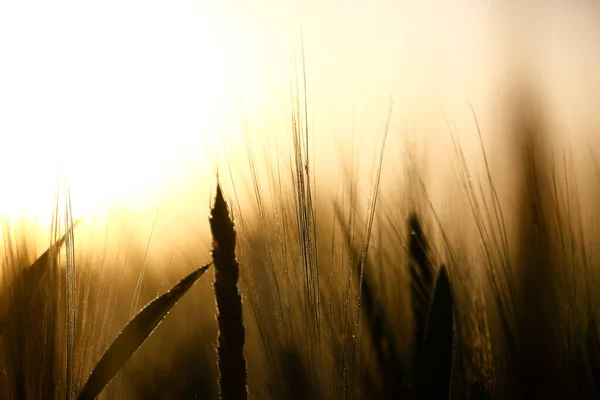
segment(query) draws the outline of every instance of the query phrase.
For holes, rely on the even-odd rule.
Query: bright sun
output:
[[[0,214],[11,219],[23,216],[49,221],[54,189],[59,175],[70,182],[75,217],[120,204],[142,208],[159,200],[160,194],[184,184],[200,171],[211,172],[211,166],[205,150],[218,151],[221,133],[235,131],[240,121],[240,102],[244,91],[255,90],[260,86],[258,57],[250,57],[259,53],[244,31],[244,25],[222,9],[180,2],[176,5],[165,2],[127,2],[126,6],[118,1],[111,5],[76,2],[52,3],[38,2],[33,6],[22,6],[20,2],[4,2],[0,7],[0,53],[11,62],[0,65],[0,181],[3,189],[0,198]]]

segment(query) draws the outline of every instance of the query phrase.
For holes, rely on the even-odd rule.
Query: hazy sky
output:
[[[7,213],[39,209],[41,193],[51,193],[56,173],[65,170],[79,196],[79,209],[93,209],[94,205],[117,198],[141,204],[169,185],[189,184],[191,174],[212,174],[205,146],[218,153],[222,137],[239,142],[243,113],[256,143],[264,132],[289,137],[290,85],[295,79],[294,65],[301,67],[301,37],[304,43],[308,90],[309,118],[319,159],[337,149],[333,144],[366,135],[363,152],[374,153],[382,133],[390,95],[394,100],[391,144],[398,145],[401,131],[432,143],[440,135],[446,135],[443,110],[466,136],[474,133],[467,98],[473,103],[490,135],[501,133],[502,102],[508,100],[514,71],[523,70],[542,82],[536,84],[564,131],[590,131],[598,125],[598,94],[600,90],[600,10],[597,1],[533,1],[524,6],[519,2],[481,1],[267,1],[150,1],[112,0],[99,2],[65,1],[4,1],[0,3],[0,172],[3,187],[12,196],[0,196],[0,211]]]

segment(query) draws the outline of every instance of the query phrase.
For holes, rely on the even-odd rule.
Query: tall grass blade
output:
[[[176,284],[168,291],[148,304],[134,317],[128,323],[123,330],[112,343],[96,365],[78,396],[79,400],[90,400],[96,398],[122,367],[152,333],[165,316],[178,301],[183,296],[208,268],[208,264],[189,274]]]
[[[453,356],[454,329],[453,324],[454,317],[453,312],[453,299],[450,284],[445,266],[441,266],[438,276],[427,320],[423,352],[419,361],[420,366],[417,374],[417,399],[449,399],[450,389]]]

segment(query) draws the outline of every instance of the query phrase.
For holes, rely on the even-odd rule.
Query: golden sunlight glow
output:
[[[116,2],[97,5],[72,2],[50,5],[39,1],[30,7],[13,4],[0,6],[0,40],[3,58],[13,60],[1,66],[1,136],[0,179],[3,189],[0,199],[0,214],[11,219],[23,214],[49,221],[54,189],[59,177],[67,178],[70,186],[76,217],[119,204],[139,209],[157,203],[161,194],[190,178],[193,167],[209,173],[212,169],[206,151],[217,152],[221,136],[239,126],[240,112],[244,91],[260,92],[259,48],[253,47],[252,40],[242,40],[247,34],[241,21],[228,21],[224,10],[214,7],[199,9],[198,5],[181,3],[172,6],[166,2]]]
[[[417,5],[409,1],[349,3],[310,1],[275,4],[266,0],[251,2],[158,1],[108,1],[95,3],[76,1],[42,2],[3,2],[0,6],[0,164],[0,215],[14,219],[23,215],[49,221],[55,185],[59,176],[69,180],[75,216],[106,212],[112,206],[123,205],[136,210],[149,210],[163,202],[163,197],[195,185],[207,193],[218,165],[229,163],[248,169],[234,152],[245,150],[243,129],[255,150],[264,147],[260,134],[278,135],[280,141],[290,137],[291,92],[295,90],[295,77],[302,77],[301,46],[303,40],[308,77],[309,121],[318,166],[330,171],[334,151],[349,153],[352,144],[373,155],[381,137],[391,94],[395,105],[390,130],[401,134],[412,132],[433,151],[438,135],[447,134],[444,111],[460,134],[473,135],[474,128],[467,101],[473,102],[488,133],[500,128],[495,121],[497,100],[505,98],[506,77],[515,64],[509,58],[521,51],[536,68],[536,76],[553,77],[545,87],[548,104],[555,104],[556,115],[580,121],[594,118],[593,102],[585,101],[600,83],[587,81],[585,88],[572,80],[577,76],[594,76],[600,53],[592,51],[598,27],[593,22],[598,9],[582,3],[570,7],[566,23],[558,4],[532,16],[522,9],[523,20],[514,17],[520,8],[492,3],[469,8],[466,1],[450,5]],[[389,139],[391,147],[403,142],[397,134]],[[546,42],[543,32],[551,32],[554,39]]]

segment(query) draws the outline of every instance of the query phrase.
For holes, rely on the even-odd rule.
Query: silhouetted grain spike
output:
[[[214,205],[210,218],[210,225],[213,238],[212,256],[215,267],[215,275],[214,288],[217,306],[217,318],[219,331],[217,349],[220,375],[219,382],[220,397],[224,400],[238,400],[247,398],[246,380],[246,364],[243,351],[245,336],[242,315],[241,295],[238,290],[239,267],[237,263],[235,254],[236,234],[233,223],[230,218],[227,205],[223,197],[220,185],[217,185],[217,191]]]
[[[429,304],[430,304],[433,285],[433,270],[427,256],[428,249],[428,245],[417,216],[413,213],[409,218],[409,246],[410,270],[412,279],[411,284],[413,308],[416,336],[416,357],[419,358],[422,347],[425,330],[425,326]]]
[[[450,394],[450,388],[453,357],[453,342],[454,334],[453,319],[453,298],[447,274],[446,267],[442,265],[437,280],[427,320],[423,351],[421,357],[418,361],[419,367],[417,374],[417,399],[448,399]]]
[[[182,279],[168,291],[148,304],[136,315],[132,318],[110,346],[98,362],[91,373],[78,396],[79,400],[90,400],[96,398],[122,367],[152,333],[161,321],[177,302],[192,286],[208,268],[209,264],[194,271]]]

